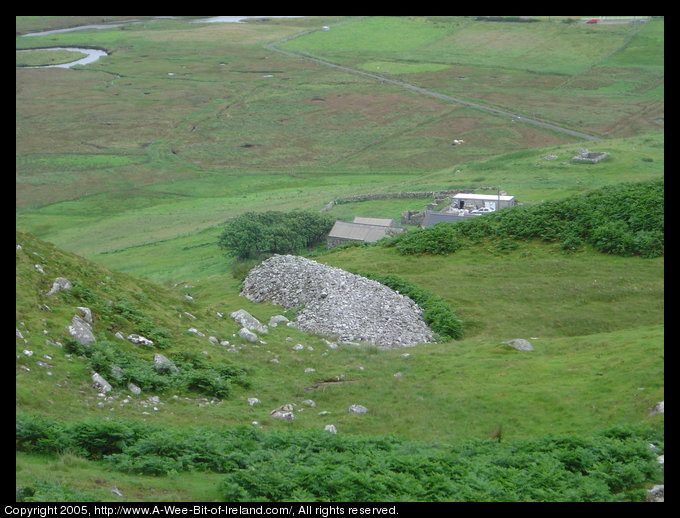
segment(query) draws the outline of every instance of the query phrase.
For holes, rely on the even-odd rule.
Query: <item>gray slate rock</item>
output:
[[[277,327],[279,323],[286,322],[286,323],[290,321],[288,318],[282,315],[276,315],[271,317],[268,323],[269,327]]]
[[[52,295],[63,289],[64,290],[68,290],[72,289],[72,285],[68,279],[61,277],[57,277],[54,282],[50,290],[46,295]]]
[[[522,351],[533,351],[534,349],[532,345],[529,341],[522,339],[515,339],[507,341],[501,343],[507,344],[516,349]]]
[[[156,353],[154,356],[154,364],[157,371],[161,373],[165,373],[167,372],[175,374],[179,373],[179,369],[166,357],[162,354]]]
[[[96,388],[100,390],[105,393],[112,391],[112,386],[99,374],[95,372],[92,375],[92,380]]]
[[[66,328],[72,337],[77,341],[83,345],[88,346],[93,343],[97,343],[90,324],[77,315],[72,318],[72,324]]]
[[[263,333],[268,333],[268,328],[257,319],[250,314],[246,311],[242,309],[231,313],[231,317],[240,325],[245,328],[251,331]]]
[[[135,344],[149,346],[153,346],[154,342],[141,335],[135,334],[129,334],[126,339],[131,342]]]
[[[90,309],[86,307],[77,307],[83,314],[84,319],[89,323],[93,323],[93,318],[92,313]]]
[[[239,336],[249,342],[254,343],[258,341],[259,339],[257,335],[244,327],[238,331]]]
[[[357,404],[353,404],[348,408],[348,412],[350,413],[357,414],[364,414],[368,412],[368,408],[362,405]]]

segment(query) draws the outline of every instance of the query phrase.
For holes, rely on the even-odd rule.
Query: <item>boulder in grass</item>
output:
[[[357,404],[353,404],[348,408],[348,412],[350,413],[357,414],[364,414],[368,412],[368,408],[362,405]]]
[[[534,349],[532,345],[529,341],[522,339],[514,339],[501,343],[507,344],[517,350],[524,351],[533,351]]]
[[[72,289],[72,285],[68,279],[61,277],[57,277],[54,282],[50,290],[46,295],[52,295],[56,293],[61,290],[68,290]]]
[[[97,342],[90,325],[90,324],[77,315],[72,318],[72,324],[66,327],[72,337],[81,344],[89,347],[91,344]]]
[[[154,356],[154,363],[156,370],[160,373],[168,373],[175,374],[179,373],[179,369],[167,358],[164,355],[156,353]]]
[[[239,310],[231,313],[231,317],[240,325],[245,328],[251,331],[263,333],[267,333],[269,329],[256,318],[246,311],[242,309]]]
[[[259,339],[257,335],[248,329],[244,327],[238,331],[239,336],[245,340],[249,342],[254,343],[258,341]]]
[[[149,346],[153,346],[154,342],[141,335],[135,334],[131,334],[127,336],[127,340],[135,344]]]

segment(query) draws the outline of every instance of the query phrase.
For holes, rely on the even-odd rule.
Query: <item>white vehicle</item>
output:
[[[481,208],[470,211],[470,214],[485,214],[496,211],[495,210],[495,209],[488,207],[483,207]]]

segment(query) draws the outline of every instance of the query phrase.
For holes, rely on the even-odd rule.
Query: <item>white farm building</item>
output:
[[[517,204],[514,196],[494,194],[483,194],[459,193],[451,198],[453,207],[459,209],[469,209],[471,210],[486,207],[496,210]]]

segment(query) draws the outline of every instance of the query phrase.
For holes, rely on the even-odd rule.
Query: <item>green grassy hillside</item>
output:
[[[542,244],[529,244],[514,252],[499,254],[480,248],[444,258],[420,258],[416,268],[413,260],[378,247],[348,249],[316,259],[350,268],[396,273],[448,299],[463,320],[469,335],[463,340],[388,351],[348,346],[330,350],[321,337],[306,335],[290,328],[273,328],[261,344],[249,344],[233,336],[238,327],[227,314],[243,307],[264,321],[281,310],[267,304],[253,304],[238,296],[238,281],[225,275],[190,289],[179,285],[173,290],[103,269],[22,232],[17,235],[17,328],[24,338],[17,337],[17,411],[22,415],[41,415],[70,427],[94,419],[101,423],[121,420],[183,432],[188,427],[252,427],[270,432],[322,432],[325,425],[334,423],[341,437],[396,437],[454,445],[476,439],[487,439],[501,428],[503,440],[511,444],[552,435],[590,436],[613,425],[637,426],[649,431],[663,426],[663,415],[649,416],[650,407],[663,399],[663,260],[614,257],[587,251],[567,256]],[[110,461],[64,446],[43,460],[55,469],[41,471],[40,448],[23,447],[17,461],[17,486],[34,486],[36,477],[46,484],[44,491],[67,487],[95,498],[111,499],[106,490],[91,481],[91,472],[110,469]],[[151,468],[127,475],[116,472],[116,487],[140,500],[159,498],[158,486],[180,499],[218,499],[218,480],[213,491],[194,490],[191,474],[151,480],[145,493],[137,488]],[[237,373],[223,393],[212,383],[192,387],[185,384],[157,385],[150,368],[154,353],[163,353],[205,382],[222,367]],[[104,399],[90,379],[94,367],[101,371],[103,358],[115,358],[134,370],[143,393],[135,397],[122,382]],[[92,308],[99,353],[95,357],[70,343],[65,327],[81,305]],[[138,346],[112,336],[118,331],[160,337],[155,347]],[[295,422],[281,422],[268,415],[272,409],[287,403],[297,404]],[[519,336],[533,341],[535,352],[518,352],[501,342]],[[45,295],[56,275],[68,278],[75,287],[50,296]],[[349,405],[357,403],[370,408],[369,415],[357,416],[346,413]],[[210,343],[208,336],[229,341],[234,347]],[[262,403],[249,407],[247,397],[257,397]],[[309,409],[301,402],[311,398],[318,406]],[[205,338],[187,332],[190,327],[203,331]],[[177,477],[188,479],[180,492]],[[182,296],[188,291],[195,299],[190,302]],[[297,342],[309,348],[294,351]]]
[[[16,50],[54,46],[105,48],[109,55],[90,65],[69,70],[16,68],[16,484],[18,501],[642,501],[652,484],[663,483],[664,415],[650,410],[664,399],[664,267],[663,244],[664,109],[663,16],[639,23],[585,25],[565,17],[538,17],[541,22],[491,21],[467,17],[332,17],[262,18],[236,24],[194,23],[193,17],[17,17]],[[371,245],[303,252],[323,264],[404,281],[456,316],[456,338],[394,351],[368,346],[329,346],[327,339],[279,324],[253,344],[241,338],[231,312],[243,308],[265,323],[284,309],[240,297],[240,280],[256,261],[238,262],[216,245],[227,220],[248,212],[322,210],[330,201],[358,194],[449,189],[513,194],[523,206],[478,218],[465,227],[408,231],[393,240]],[[431,198],[338,202],[327,214],[351,222],[355,216],[400,218],[402,211],[423,209]],[[435,96],[439,93],[602,137],[594,142]],[[82,346],[66,328],[90,310],[96,345]],[[39,36],[21,36],[30,32],[134,18],[141,23]],[[576,164],[570,159],[585,147],[610,154],[598,164]],[[518,338],[531,341],[534,351],[517,351],[504,342]],[[292,404],[293,421],[276,420],[271,411]],[[47,295],[57,277],[68,279],[72,288]],[[95,371],[113,386],[106,394],[93,385]],[[160,353],[178,368],[157,369],[153,361]],[[45,59],[44,51],[22,54],[22,64]],[[124,337],[142,334],[154,344],[135,344]],[[354,403],[368,407],[366,415],[347,412]],[[405,89],[399,81],[430,91]]]

